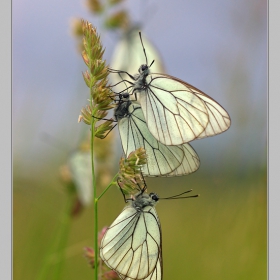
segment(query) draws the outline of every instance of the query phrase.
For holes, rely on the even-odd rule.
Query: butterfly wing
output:
[[[194,172],[199,168],[200,164],[200,160],[197,154],[193,148],[192,147],[192,146],[187,143],[179,146],[184,152],[184,157],[182,162],[180,166],[178,166],[175,170],[170,173],[166,175],[167,177],[178,176],[186,175]]]
[[[223,107],[210,97],[205,94],[201,92],[196,92],[197,96],[201,98],[205,103],[208,112],[209,120],[209,121],[205,129],[196,139],[199,139],[219,134],[225,131],[229,128],[231,124],[231,120],[229,115]]]
[[[203,132],[209,121],[207,109],[204,102],[198,97],[188,88],[185,85],[162,74],[152,74],[146,77],[147,86],[143,89],[134,90],[137,96],[137,102],[141,105],[146,122],[149,129],[155,138],[162,143],[166,145],[179,145],[195,139]]]
[[[161,232],[159,219],[154,207],[150,206],[143,207],[142,211],[137,211],[133,206],[127,206],[107,230],[101,242],[100,252],[100,256],[107,266],[116,271],[122,279],[162,279],[160,278],[148,278],[156,274],[162,274],[162,266],[161,261],[162,259]]]
[[[143,279],[144,280],[161,280],[162,278],[163,273],[162,268],[162,257],[160,253],[160,257],[159,257],[155,268],[149,276]],[[123,275],[119,274],[120,278],[124,280],[135,280],[132,278],[130,278]]]
[[[174,77],[163,74],[153,74],[147,75],[146,82],[147,86],[143,89],[135,89],[137,100],[133,100],[141,105],[146,122],[149,129],[155,138],[166,145],[179,145],[194,140],[218,134],[228,129],[230,125],[230,117],[223,107],[206,94],[194,87]]]
[[[91,161],[91,157],[90,152],[86,151],[76,151],[76,152],[72,154],[68,162],[69,167],[76,187],[77,187],[77,192],[80,200],[83,204],[84,205],[89,205],[92,201],[92,178]]]
[[[231,124],[231,120],[229,115],[225,109],[217,102],[212,98],[200,90],[189,84],[175,77],[168,75],[164,75],[162,76],[166,76],[181,83],[191,90],[197,97],[204,101],[207,111],[209,117],[209,121],[205,129],[196,139],[199,139],[219,134],[225,131],[229,128]]]
[[[121,119],[118,124],[122,144],[124,152],[127,156],[133,151],[141,147],[142,147],[146,150],[147,158],[147,164],[143,168],[143,174],[146,176],[164,176],[174,170],[183,163],[184,155],[184,151],[180,147],[172,146],[167,146],[159,142],[155,138],[150,132],[147,126],[140,106],[136,104],[133,104],[128,107],[129,112],[128,116]]]

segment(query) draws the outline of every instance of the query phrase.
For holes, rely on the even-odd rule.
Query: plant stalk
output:
[[[94,145],[95,129],[95,125],[96,121],[93,117],[92,119],[91,126],[91,155],[92,173],[92,177],[93,193],[94,213],[94,246],[95,258],[94,263],[95,261],[94,270],[94,280],[98,280],[98,256],[99,252],[98,243],[98,203],[96,187],[95,169],[94,166]]]
[[[119,173],[117,173],[113,178],[112,180],[106,188],[97,199],[97,201],[106,193],[111,186],[116,184],[116,178],[118,177]]]

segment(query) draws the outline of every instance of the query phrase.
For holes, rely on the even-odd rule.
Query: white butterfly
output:
[[[141,65],[144,58],[142,47],[139,43],[139,36],[138,31],[140,27],[139,25],[134,25],[123,33],[122,37],[116,45],[114,49],[110,64],[111,68],[116,69],[121,69],[129,73],[133,72]],[[162,73],[164,70],[163,63],[158,51],[148,39],[143,35],[143,42],[145,46],[148,57],[153,57],[157,62],[153,69],[154,72]],[[119,75],[111,75],[110,80],[112,84],[116,84],[122,80]],[[123,90],[123,86],[121,85],[118,87],[117,85],[114,89],[115,92],[119,92]]]
[[[119,75],[127,74],[130,80],[124,79],[119,83],[112,86],[113,90],[117,85],[118,89],[122,85],[126,85],[120,93],[127,91],[131,94],[130,99],[141,106],[148,128],[153,136],[160,142],[166,145],[178,145],[189,142],[193,140],[215,135],[221,133],[229,128],[231,121],[229,116],[223,107],[210,97],[198,89],[187,83],[177,78],[165,74],[151,73],[150,69],[154,61],[148,66],[147,58],[145,49],[142,40],[141,41],[146,59],[146,64],[141,65],[138,71],[140,73],[133,76],[126,71],[122,71],[110,69],[110,73],[115,73]]]
[[[128,279],[162,280],[162,237],[159,219],[154,207],[159,198],[156,194],[145,194],[145,188],[132,198],[129,206],[125,207],[121,213],[107,230],[101,242],[100,251],[100,256],[107,266],[116,271],[122,279],[130,280]]]
[[[90,151],[82,151],[78,150],[71,155],[68,161],[68,165],[74,181],[77,191],[78,196],[83,205],[87,206],[88,205],[92,202],[92,179],[91,160],[91,156]]]
[[[167,146],[159,142],[151,133],[146,124],[142,110],[139,104],[133,104],[129,99],[129,94],[119,94],[120,99],[116,108],[115,109],[115,117],[118,122],[118,125],[123,149],[126,156],[127,156],[133,151],[141,147],[145,149],[147,156],[147,164],[142,169],[143,174],[146,176],[177,176],[186,175],[195,171],[199,168],[200,163],[198,155],[188,143],[176,146]]]
[[[139,193],[134,196],[130,199],[126,199],[124,193],[123,194],[126,203],[130,200],[130,205],[124,208],[121,213],[107,230],[102,238],[100,248],[100,256],[106,265],[117,272],[121,279],[130,280],[161,280],[163,275],[162,254],[162,236],[160,222],[155,209],[155,205],[159,199],[158,195],[154,193],[149,194],[145,193],[147,187],[142,176],[142,181],[137,183]],[[193,190],[189,190],[180,194],[160,199],[172,199],[191,198],[198,197],[198,195],[188,196],[181,196]],[[140,187],[140,183],[144,183],[144,188]]]

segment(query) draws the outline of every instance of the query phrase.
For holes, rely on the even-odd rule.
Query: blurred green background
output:
[[[232,175],[222,176],[197,173],[185,179],[166,179],[158,178],[148,181],[149,190],[155,191],[162,196],[178,193],[191,187],[201,196],[195,199],[160,201],[156,208],[161,221],[163,236],[163,249],[164,279],[266,279],[267,267],[267,224],[266,176],[265,171],[242,178],[237,178]],[[62,194],[55,190],[49,191],[49,185],[38,182],[29,182],[29,191],[14,190],[14,279],[36,279],[44,260],[44,255],[48,250],[60,224],[59,219],[65,206],[66,200]],[[89,207],[78,217],[71,222],[70,234],[66,249],[66,258],[61,279],[93,279],[93,270],[89,268],[83,254],[83,247],[88,246],[93,247],[93,208]],[[100,203],[99,209],[100,213],[99,227],[110,225],[123,208],[124,204],[118,190],[112,189]],[[51,269],[48,279],[53,279]],[[59,187],[56,182],[52,182],[53,186]]]
[[[204,91],[224,106],[232,118],[232,127],[221,135],[191,143],[200,157],[202,167],[194,174],[177,178],[147,178],[148,189],[164,197],[174,195],[192,188],[194,194],[201,194],[197,199],[159,201],[156,207],[161,222],[163,235],[163,251],[164,279],[246,279],[262,280],[267,278],[267,172],[266,149],[267,28],[267,1],[181,1],[177,0],[156,2],[125,1],[123,5],[127,9],[134,22],[142,22],[144,35],[150,38],[161,54],[167,73],[182,79]],[[71,18],[82,17],[97,26],[106,49],[105,58],[109,61],[121,33],[104,31],[100,17],[95,16],[83,5],[88,2],[44,1],[37,3],[14,0],[13,5],[13,253],[13,280],[38,279],[49,253],[47,279],[53,279],[58,263],[58,237],[65,221],[65,212],[74,207],[72,198],[66,190],[66,185],[61,176],[60,169],[67,161],[72,152],[77,148],[89,129],[84,123],[77,123],[80,108],[87,104],[88,92],[80,73],[86,69],[77,50],[77,43],[70,30]],[[65,240],[64,258],[60,280],[93,279],[93,272],[83,255],[83,247],[88,246],[93,247],[93,208],[91,204],[69,220],[68,236]],[[114,186],[99,203],[99,229],[112,223],[125,205],[120,193]],[[121,148],[117,128],[110,143],[110,163],[99,163],[101,174],[98,192],[102,191],[102,181],[106,181],[117,171]]]

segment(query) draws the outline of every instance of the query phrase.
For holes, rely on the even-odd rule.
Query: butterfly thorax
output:
[[[158,196],[157,195],[153,193],[149,194],[150,195],[143,193],[139,193],[141,194],[136,195],[133,201],[132,200],[132,205],[137,211],[141,211],[147,206],[154,206],[158,200]]]
[[[126,99],[122,99],[118,101],[118,104],[116,108],[115,109],[114,115],[116,120],[118,121],[123,118],[127,116],[128,114],[128,107],[130,106],[131,102],[130,100]]]
[[[138,71],[139,73],[134,76],[135,81],[134,86],[134,90],[142,90],[146,88],[147,86],[146,78],[150,73],[149,67],[145,64],[144,64],[142,65],[141,65]]]

